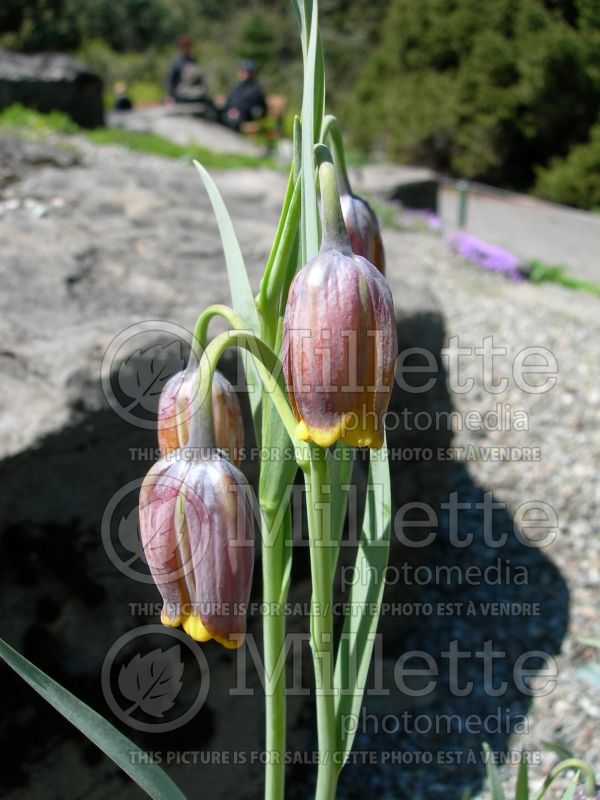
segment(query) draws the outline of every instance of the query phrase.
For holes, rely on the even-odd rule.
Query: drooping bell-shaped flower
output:
[[[377,216],[367,201],[353,192],[351,186],[347,170],[341,133],[337,121],[331,116],[326,118],[330,122],[329,134],[332,141],[334,161],[341,208],[345,226],[353,253],[364,257],[374,265],[381,273],[385,275],[385,254]]]
[[[142,485],[139,508],[141,540],[152,575],[163,600],[161,620],[167,626],[182,626],[192,638],[201,642],[214,639],[229,649],[239,647],[246,631],[246,608],[249,597],[254,561],[254,527],[250,488],[243,474],[218,449],[190,447],[178,450],[161,459],[151,468]]]
[[[197,361],[192,353],[187,368],[175,374],[167,381],[160,395],[158,406],[158,439],[161,456],[186,445],[189,433],[189,420],[192,410],[192,403],[197,386]],[[242,414],[236,393],[229,381],[219,372],[215,370],[212,382],[212,408],[213,424],[216,446],[226,452],[233,463],[239,466],[244,443],[244,430]]]
[[[373,210],[366,200],[348,191],[340,194],[340,202],[345,225],[353,252],[357,255],[361,255],[377,267],[381,273],[385,275],[385,256],[382,239],[377,218]]]
[[[325,162],[319,167],[325,236],[319,254],[302,268],[291,285],[285,312],[282,357],[289,396],[298,423],[296,437],[326,447],[340,439],[352,445],[379,448],[383,445],[384,425],[383,418],[388,405],[392,387],[397,349],[396,329],[391,291],[383,275],[364,257],[353,254],[344,227],[332,164]]]

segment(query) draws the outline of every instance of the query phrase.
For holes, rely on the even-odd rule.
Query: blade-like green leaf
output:
[[[545,748],[556,754],[559,758],[563,759],[572,758],[574,753],[568,748],[559,742],[552,741],[546,740],[542,740],[541,743]]]
[[[325,72],[324,57],[320,35],[318,33],[317,44],[317,49],[315,67],[314,111],[314,139],[315,143],[319,141],[323,118],[325,110],[326,89]]]
[[[540,800],[554,781],[562,772],[574,769],[584,773],[586,788],[589,793],[593,793],[596,783],[594,770],[588,763],[576,758],[567,758],[555,766],[546,777],[540,789],[535,796],[533,800]]]
[[[242,253],[232,222],[222,197],[214,181],[205,168],[198,161],[193,162],[204,184],[213,208],[220,234],[225,258],[233,306],[237,314],[245,321],[255,334],[259,334],[259,322],[255,304]]]
[[[150,763],[140,763],[132,758],[132,753],[139,751],[139,747],[121,733],[100,715],[36,667],[5,642],[0,639],[0,657],[51,705],[95,744],[141,787],[150,797],[159,800],[185,800],[185,796],[166,774],[157,765]]]
[[[389,468],[385,444],[383,449],[373,454],[371,459],[364,517],[355,564],[355,574],[357,578],[350,591],[349,600],[351,612],[346,616],[336,659],[334,675],[334,686],[336,690],[336,713],[337,747],[341,754],[340,769],[353,744],[356,726],[349,726],[343,721],[358,718],[370,664],[384,588],[384,573],[388,562],[391,521],[391,498]]]
[[[486,758],[486,769],[490,792],[491,800],[506,800],[499,773],[492,759],[492,751],[488,744],[484,742],[483,747]]]
[[[567,787],[563,795],[562,796],[561,800],[573,800],[577,786],[580,776],[580,772],[577,772]]]
[[[337,547],[331,548],[332,554],[331,574],[335,574],[339,552],[339,545],[342,535],[348,506],[349,494],[354,463],[353,457],[355,452],[354,448],[340,441],[333,452],[328,452],[328,459],[330,463],[330,471],[331,539],[337,543]]]
[[[527,760],[522,756],[517,775],[515,794],[514,800],[529,800],[529,791],[528,768]]]
[[[588,684],[595,688],[600,690],[600,664],[590,663],[592,664],[586,664],[580,667],[576,671],[578,676]]]
[[[313,0],[307,55],[305,66],[302,111],[302,210],[303,214],[302,223],[302,258],[304,264],[318,254],[319,247],[319,235],[317,213],[314,152],[315,108],[315,88],[316,66],[318,47],[318,0]]]
[[[583,644],[598,648],[600,648],[600,639],[594,638],[578,638],[577,641]]]
[[[204,184],[213,208],[219,230],[224,253],[233,306],[235,311],[255,334],[260,335],[260,327],[254,299],[241,250],[234,227],[222,197],[215,183],[205,168],[198,161],[193,162]],[[261,399],[261,382],[251,357],[244,351],[241,355],[248,386],[249,399],[252,411],[256,433],[259,442],[260,420],[259,408]]]

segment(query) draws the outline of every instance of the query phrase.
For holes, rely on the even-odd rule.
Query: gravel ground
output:
[[[600,694],[584,683],[576,670],[598,656],[577,639],[599,636],[600,539],[596,529],[600,492],[594,470],[600,455],[599,300],[558,286],[515,283],[463,263],[450,253],[441,237],[429,232],[384,230],[391,282],[400,272],[419,283],[425,274],[444,311],[450,348],[447,369],[451,386],[467,379],[474,381],[468,392],[453,391],[452,400],[457,411],[453,458],[453,483],[449,497],[461,502],[455,526],[452,509],[441,509],[434,542],[418,560],[436,577],[435,568],[477,566],[483,569],[500,563],[502,579],[474,584],[456,577],[424,579],[422,585],[389,587],[387,597],[431,604],[433,612],[383,618],[383,671],[390,682],[397,659],[408,650],[426,652],[440,664],[434,691],[416,697],[400,694],[367,697],[366,712],[371,715],[356,741],[356,751],[374,753],[380,762],[393,753],[404,764],[349,765],[342,774],[339,797],[351,800],[375,793],[381,798],[445,798],[459,800],[465,792],[484,798],[481,744],[484,739],[499,753],[524,749],[532,754],[531,781],[537,787],[556,758],[541,742],[557,741],[600,770]],[[122,226],[122,242],[111,236],[106,247],[120,247],[136,270],[143,258],[129,240],[141,227],[147,248],[162,240],[160,231],[144,231],[145,203],[172,192],[187,175],[183,166],[112,150],[103,155],[82,144],[82,153],[104,177],[93,190]],[[244,249],[254,266],[259,262],[280,202],[283,175],[230,172],[219,176],[219,185],[234,202],[233,213]],[[540,651],[555,659],[559,678],[553,690],[530,699],[516,685],[512,666],[527,651]],[[557,385],[543,393],[526,392],[514,362],[520,352],[531,347],[546,348],[558,362]],[[545,547],[530,547],[521,532],[526,525],[522,519],[517,536],[512,528],[515,512],[533,501],[558,515],[558,536]],[[51,196],[64,193],[70,203],[75,189],[72,175],[47,169],[17,185],[16,194],[43,196],[43,180],[52,179]],[[449,660],[442,655],[452,643],[471,654],[460,661],[459,685],[473,684],[463,696],[453,692]],[[88,190],[78,201],[80,213],[90,217],[72,236],[97,236],[87,203]],[[477,430],[468,412],[499,411],[503,421],[499,427],[488,418],[487,429]],[[499,721],[496,732],[465,730],[471,714]],[[120,168],[117,184],[127,181],[126,216],[115,203],[112,171]],[[489,365],[472,348],[482,347],[488,336],[504,352]],[[30,235],[35,239],[35,220],[61,213],[38,204],[21,208],[32,216]],[[295,774],[289,797],[305,797],[311,773]],[[198,223],[184,219],[190,239],[190,263],[197,258]],[[214,223],[202,221],[208,259],[215,248]],[[516,603],[516,613],[501,615],[485,603]],[[163,251],[150,249],[146,268],[150,278]],[[390,726],[405,712],[412,716],[402,729],[382,729],[385,718]],[[453,545],[453,536],[474,533],[472,544],[462,549]],[[479,657],[486,641],[504,655]],[[489,526],[484,503],[492,499],[498,505]],[[508,534],[501,546],[493,546],[484,534]],[[261,226],[250,220],[248,205],[259,207]],[[457,364],[450,363],[457,347],[470,350]],[[517,769],[503,766],[502,778],[513,782]],[[500,392],[490,391],[490,381],[507,378]],[[158,164],[161,168],[149,173],[144,184],[139,173]],[[108,783],[101,783],[95,796],[107,796]],[[88,779],[101,777],[97,767],[84,773]],[[491,691],[483,662],[493,671]],[[119,273],[120,292],[130,278]],[[123,797],[137,796],[131,789],[121,787]],[[487,447],[515,448],[507,454]],[[395,565],[402,564],[402,554],[395,551]],[[237,796],[251,797],[245,785]],[[184,218],[187,208],[171,210]]]
[[[454,405],[461,414],[465,429],[455,433],[455,446],[466,450],[457,454],[453,491],[470,506],[458,514],[458,533],[476,532],[472,545],[459,552],[449,545],[450,511],[441,517],[432,563],[484,564],[502,558],[528,569],[527,584],[517,587],[514,576],[498,586],[445,586],[441,581],[424,587],[421,600],[538,602],[537,612],[527,616],[446,616],[414,617],[405,635],[405,648],[440,654],[441,644],[455,638],[466,651],[488,639],[507,654],[507,664],[499,657],[496,681],[507,680],[510,687],[502,697],[489,696],[480,678],[481,666],[468,659],[462,676],[475,681],[475,689],[467,698],[453,698],[444,675],[433,699],[419,711],[432,717],[444,712],[490,714],[498,707],[512,719],[508,730],[495,735],[399,735],[397,742],[407,753],[434,751],[434,765],[377,770],[370,785],[383,797],[461,797],[459,789],[481,793],[482,766],[462,763],[436,764],[437,754],[479,750],[483,737],[494,747],[531,751],[530,782],[536,789],[557,757],[541,744],[545,741],[557,741],[598,769],[600,765],[600,693],[584,683],[576,670],[595,657],[593,649],[578,642],[579,637],[600,637],[600,540],[597,527],[600,493],[595,471],[600,460],[599,417],[600,379],[598,299],[557,286],[513,282],[463,263],[450,254],[441,237],[420,232],[385,232],[386,247],[398,269],[426,272],[446,314],[448,338],[459,337],[451,346],[472,349],[460,359],[459,382],[473,378],[471,391],[453,394]],[[507,665],[527,650],[542,650],[555,658],[559,677],[554,689],[530,700],[514,688]],[[558,536],[544,547],[525,547],[511,531],[515,511],[531,500],[549,504],[558,516]],[[544,393],[523,392],[522,378],[514,365],[516,355],[528,347],[546,348],[558,362],[558,381]],[[493,517],[494,536],[504,531],[510,534],[503,548],[489,548],[482,539],[484,512],[474,503],[491,490],[495,502],[506,504]],[[500,430],[467,431],[468,412],[495,410],[500,403],[502,414],[513,413]],[[488,336],[504,352],[493,360],[493,372],[474,351]],[[347,797],[365,796],[355,788],[360,771],[350,766],[342,780]],[[515,448],[508,460],[498,460],[484,449],[497,446]],[[517,768],[508,766],[501,769],[504,780],[514,782]],[[527,712],[526,732],[520,734],[519,715]],[[489,390],[501,377],[508,379],[496,394]],[[530,538],[549,531],[527,529]],[[527,461],[525,448],[538,448]],[[458,372],[450,367],[450,380],[456,382]]]

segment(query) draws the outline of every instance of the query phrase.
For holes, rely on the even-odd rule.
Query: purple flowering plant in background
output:
[[[435,231],[441,231],[442,227],[442,220],[439,214],[427,208],[421,209],[413,209],[403,208],[403,214],[404,220],[407,225],[419,227],[424,226],[430,230]]]
[[[453,250],[462,258],[485,269],[503,274],[511,280],[521,280],[525,277],[521,271],[519,259],[511,252],[503,248],[489,244],[470,234],[463,232],[458,232],[447,237],[446,241]]]

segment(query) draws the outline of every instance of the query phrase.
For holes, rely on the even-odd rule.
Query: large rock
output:
[[[356,191],[387,200],[395,201],[410,209],[426,209],[434,212],[438,211],[438,192],[440,180],[438,175],[434,171],[427,168],[386,163],[374,163],[350,168],[352,184]]]
[[[44,113],[56,110],[66,113],[81,127],[94,128],[104,125],[104,116],[102,92],[102,81],[97,74],[78,61],[67,55],[56,53],[44,53],[33,55],[27,55],[0,50],[0,110],[18,102]]]
[[[77,517],[84,525],[96,521],[115,485],[115,476],[136,475],[148,467],[128,454],[128,447],[155,447],[152,416],[158,394],[140,398],[135,414],[124,411],[143,376],[167,375],[183,366],[197,312],[212,302],[229,302],[229,293],[215,221],[199,179],[190,165],[131,154],[116,148],[95,149],[81,142],[87,164],[70,169],[42,168],[12,186],[0,221],[3,243],[2,275],[0,374],[5,390],[0,401],[0,454],[4,485],[14,486],[0,507],[8,521],[51,518],[62,523]],[[412,448],[448,446],[449,434],[436,428],[434,412],[449,405],[443,372],[425,394],[395,385],[391,406],[390,446],[404,449],[404,459],[392,462],[395,499],[399,505],[418,498],[434,502],[448,471],[435,460],[408,453]],[[223,173],[217,178],[235,223],[255,287],[269,250],[284,189],[284,176],[272,172],[248,170]],[[388,277],[395,295],[400,348],[425,347],[438,363],[444,331],[443,317],[435,296],[417,275],[391,270]],[[56,487],[66,470],[69,475],[69,502]],[[413,415],[420,409],[431,423],[416,429]],[[103,447],[102,441],[121,440],[122,448]],[[33,495],[25,490],[33,479],[37,487]],[[23,480],[32,467],[35,477]]]
[[[5,191],[0,216],[3,257],[0,263],[0,383],[0,511],[6,605],[2,606],[6,638],[102,713],[110,715],[98,678],[104,657],[115,641],[137,626],[157,622],[156,613],[131,611],[137,603],[157,603],[155,586],[134,580],[127,572],[137,552],[135,512],[140,480],[155,458],[156,437],[152,420],[161,381],[183,365],[196,314],[210,303],[229,302],[229,291],[214,216],[193,166],[111,148],[96,149],[80,141],[80,162],[65,170],[48,161],[33,172],[26,158],[14,167],[20,174]],[[231,656],[212,646],[205,651],[215,683],[203,712],[169,740],[151,735],[133,738],[149,750],[254,750],[262,748],[262,693],[251,661],[247,679],[257,689],[253,697],[235,697],[229,692],[236,678]],[[17,679],[11,679],[7,693],[20,715],[7,714],[7,741],[28,740],[27,752],[36,753],[36,775],[54,776],[55,764],[76,763],[68,775],[87,797],[130,798],[131,790],[108,761],[88,767],[81,756],[82,740],[68,741],[69,730],[60,734],[60,751],[48,749],[56,718]],[[215,175],[235,224],[255,288],[269,251],[285,187],[285,175],[268,171],[235,171]],[[400,347],[426,346],[439,358],[444,322],[434,295],[417,275],[395,269],[392,245],[390,279],[396,301]],[[447,474],[448,465],[410,459],[392,464],[395,505],[418,499],[435,500]],[[262,796],[262,765],[238,768],[206,763],[201,776],[207,796],[252,799]],[[290,702],[291,748],[312,749],[311,701],[299,696]],[[408,403],[430,411],[449,402],[442,377],[425,395],[396,388],[391,409],[398,412]],[[44,786],[28,784],[32,770],[19,754],[17,775],[5,775],[12,800],[24,795],[15,786],[20,780],[28,796],[44,798]],[[436,429],[417,433],[405,425],[389,436],[404,447],[438,441]],[[306,549],[300,547],[295,560],[294,594],[303,603],[310,589],[300,573]],[[170,770],[186,791],[193,791],[193,772],[180,765]],[[251,618],[248,628],[260,643],[260,615]],[[308,620],[296,616],[289,624],[306,635]],[[256,478],[257,459],[247,459],[243,470]],[[235,381],[236,361],[230,358],[225,368]],[[22,709],[35,714],[34,731]],[[255,599],[259,599],[260,581],[254,581]],[[96,794],[85,790],[92,779]]]

